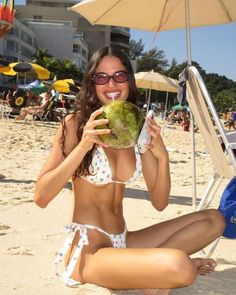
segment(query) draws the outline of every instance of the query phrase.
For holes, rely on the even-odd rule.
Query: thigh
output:
[[[164,249],[160,248],[156,249],[131,249],[103,248],[91,255],[87,255],[83,271],[83,282],[90,283],[114,289],[168,288],[174,288],[189,284],[194,280],[196,273],[196,269],[192,261],[183,251],[172,249]]]
[[[200,211],[191,213],[169,220],[141,229],[136,231],[128,232],[127,237],[127,247],[138,248],[142,247],[143,248],[148,248],[157,247],[161,245],[166,241],[174,234],[183,228],[193,223],[206,218],[208,214],[212,210],[204,210]]]

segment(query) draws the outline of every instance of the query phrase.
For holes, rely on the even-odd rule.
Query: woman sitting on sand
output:
[[[224,220],[219,211],[212,209],[189,214],[135,231],[128,231],[124,220],[122,203],[124,195],[125,185],[137,179],[142,172],[146,182],[151,203],[159,211],[164,210],[168,204],[170,188],[169,157],[160,134],[160,129],[152,119],[148,120],[148,131],[151,136],[151,143],[147,146],[148,150],[144,154],[140,155],[137,150],[137,146],[125,149],[117,149],[111,148],[100,140],[98,135],[111,133],[109,129],[96,129],[97,125],[107,124],[109,120],[105,119],[94,120],[102,112],[100,107],[111,102],[113,98],[117,100],[126,100],[132,103],[139,97],[131,64],[122,51],[112,48],[106,47],[95,52],[88,66],[79,95],[80,99],[80,111],[68,115],[56,135],[51,153],[37,180],[35,192],[35,202],[43,209],[58,195],[70,178],[73,183],[74,205],[72,221],[65,229],[70,235],[55,260],[55,268],[65,257],[66,269],[60,277],[67,284],[71,286],[80,283],[90,283],[115,289],[175,288],[190,285],[198,273],[205,274],[213,270],[216,264],[213,259],[191,259],[189,256],[206,246],[222,234],[224,227]],[[97,172],[91,173],[97,163]]]

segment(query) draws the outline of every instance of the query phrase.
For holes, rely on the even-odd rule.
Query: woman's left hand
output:
[[[146,145],[147,149],[151,151],[155,157],[159,160],[165,159],[168,157],[168,153],[166,148],[163,142],[161,135],[161,130],[160,126],[157,125],[153,119],[149,118],[148,119],[148,123],[147,130],[151,138],[150,144],[148,144]]]

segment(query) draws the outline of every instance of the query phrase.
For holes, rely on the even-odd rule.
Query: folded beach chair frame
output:
[[[9,106],[4,105],[0,105],[0,119],[8,121],[10,120],[10,115],[12,111],[12,108]]]
[[[186,98],[188,102],[191,111],[201,134],[202,135],[213,164],[214,171],[203,193],[197,208],[197,211],[208,208],[217,192],[223,179],[232,179],[236,174],[236,158],[235,154],[236,148],[236,132],[226,132],[213,103],[203,80],[196,67],[192,66],[189,66],[187,76],[187,94]],[[208,253],[203,251],[204,256],[210,257],[219,241],[219,239],[212,244]]]

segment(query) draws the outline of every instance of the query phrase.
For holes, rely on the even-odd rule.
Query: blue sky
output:
[[[211,26],[191,29],[191,51],[192,59],[198,62],[207,73],[213,72],[227,77],[236,81],[236,23],[217,26]],[[163,50],[169,62],[174,58],[176,58],[177,62],[181,63],[186,60],[186,45],[185,30],[177,30],[161,32],[156,34],[139,30],[135,30],[131,29],[131,38],[138,41],[141,37],[145,46],[145,52],[156,46],[159,50]],[[17,5],[26,3],[24,0],[16,0],[15,3]]]
[[[198,62],[207,73],[213,72],[227,77],[236,81],[236,23],[230,24],[216,26],[210,26],[191,29],[191,51],[192,59]],[[142,39],[145,46],[145,51],[147,51],[153,47],[157,47],[159,50],[163,50],[169,62],[175,57],[178,63],[181,63],[187,59],[186,41],[185,30],[176,30],[161,32],[156,34],[139,30],[131,30],[131,39],[137,40]]]

